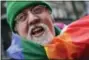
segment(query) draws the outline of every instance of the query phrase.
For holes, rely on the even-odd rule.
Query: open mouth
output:
[[[37,26],[33,28],[32,27],[31,34],[33,36],[38,37],[43,35],[45,30],[44,29],[42,26]]]

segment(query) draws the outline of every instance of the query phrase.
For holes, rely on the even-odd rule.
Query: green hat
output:
[[[42,1],[7,1],[7,21],[12,31],[14,31],[15,19],[16,15],[17,15],[25,8],[38,5],[45,5],[52,13],[52,10],[48,4],[46,2]]]

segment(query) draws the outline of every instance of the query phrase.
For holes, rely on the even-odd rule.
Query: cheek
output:
[[[41,15],[42,17],[41,18],[43,23],[45,23],[49,28],[53,35],[54,33],[54,28],[51,16],[44,14],[46,15]]]
[[[24,36],[24,38],[27,34],[27,26],[24,22],[24,24],[20,23],[19,25],[18,23],[17,29],[18,33],[20,36]]]
[[[53,28],[53,24],[51,20],[52,19],[45,19],[44,22],[49,28],[52,33],[54,32],[53,30],[54,26]]]

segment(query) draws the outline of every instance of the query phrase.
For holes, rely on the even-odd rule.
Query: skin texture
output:
[[[52,40],[53,36],[55,36],[54,28],[53,24],[52,20],[53,21],[48,9],[42,6],[34,6],[36,7],[32,7],[24,9],[20,14],[18,14],[15,20],[16,20],[15,29],[15,30],[19,35],[28,39],[29,40],[31,40],[42,45],[44,45],[48,43]],[[43,27],[45,31],[44,31],[43,35],[36,37],[35,37],[31,35],[32,30],[33,26],[35,29],[36,26],[40,26]]]

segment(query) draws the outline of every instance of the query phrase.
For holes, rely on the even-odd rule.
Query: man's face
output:
[[[48,44],[52,39],[55,34],[54,30],[54,26],[53,25],[51,16],[48,9],[46,7],[39,5],[37,6],[24,9],[19,15],[18,13],[18,15],[15,20],[16,20],[15,31],[17,31],[18,34],[23,37],[28,38],[26,39],[31,40],[42,45]]]

